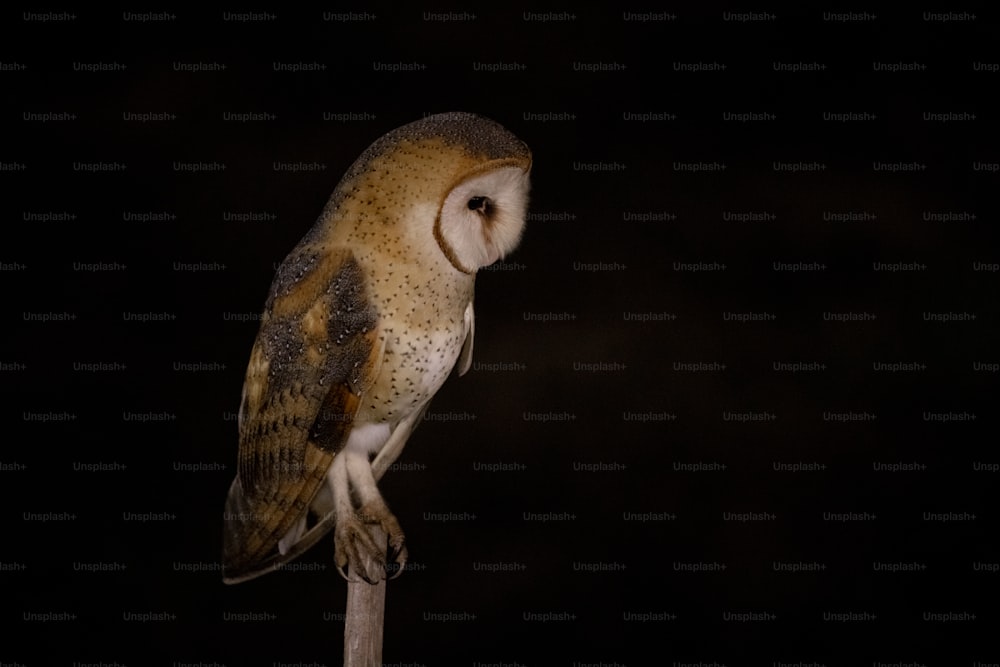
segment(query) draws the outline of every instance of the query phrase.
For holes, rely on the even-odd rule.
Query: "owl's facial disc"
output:
[[[518,167],[505,167],[469,178],[453,188],[444,201],[435,232],[442,250],[459,270],[471,273],[500,259],[516,247],[523,231],[529,187],[528,172]]]

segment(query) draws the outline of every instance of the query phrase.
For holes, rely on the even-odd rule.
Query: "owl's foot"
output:
[[[389,579],[393,579],[399,576],[405,567],[408,556],[408,552],[405,543],[405,536],[397,519],[391,512],[383,500],[379,497],[365,504],[358,512],[358,516],[367,523],[379,525],[387,536],[389,549],[388,554],[389,569],[397,570]]]
[[[365,522],[356,516],[347,515],[338,518],[335,530],[335,565],[342,577],[349,582],[357,581],[359,577],[368,583],[374,585],[380,580],[386,578],[386,558],[384,545],[380,548],[372,536]],[[346,567],[350,572],[351,577],[344,571]]]
[[[346,581],[353,581],[348,572],[373,585],[382,579],[398,577],[404,568],[407,558],[407,550],[405,546],[405,536],[397,520],[382,500],[367,503],[355,514],[338,518],[335,534],[335,563],[338,571]],[[379,526],[384,532],[383,542],[379,544],[372,535],[368,524]],[[390,570],[397,570],[391,576],[387,576]]]

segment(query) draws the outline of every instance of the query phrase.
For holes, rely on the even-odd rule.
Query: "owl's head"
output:
[[[363,230],[376,216],[380,224],[390,224],[411,247],[420,247],[444,257],[456,270],[469,274],[502,258],[517,246],[525,224],[532,157],[525,143],[494,121],[474,114],[457,112],[429,116],[399,128],[381,137],[362,155],[346,175],[333,202],[341,216],[354,219],[356,230]],[[351,206],[351,202],[366,203],[362,206]]]

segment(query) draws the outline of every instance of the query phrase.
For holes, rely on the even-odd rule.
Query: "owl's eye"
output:
[[[467,205],[469,210],[477,211],[484,215],[488,216],[491,214],[493,207],[493,203],[488,197],[482,196],[477,196],[470,198]]]

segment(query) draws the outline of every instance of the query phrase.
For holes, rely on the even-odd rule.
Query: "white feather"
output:
[[[367,456],[378,453],[389,437],[391,429],[389,422],[382,423],[353,425],[345,446],[346,450]]]
[[[493,263],[514,249],[519,242],[524,227],[529,188],[528,173],[517,167],[505,167],[467,179],[452,189],[445,199],[440,215],[440,228],[442,236],[464,267],[473,271]],[[487,197],[493,209],[488,221],[477,211],[469,209],[469,200],[475,197]]]

